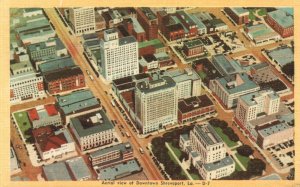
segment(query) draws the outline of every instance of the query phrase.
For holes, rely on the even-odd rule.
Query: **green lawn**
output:
[[[235,161],[235,170],[238,171],[242,171],[242,169],[239,164]]]
[[[254,21],[256,17],[254,14],[255,13],[255,9],[250,9],[249,12],[249,19]]]
[[[233,147],[237,145],[237,142],[234,142],[229,139],[228,136],[223,133],[221,128],[217,127],[213,127],[216,131],[218,134],[227,145],[229,147]]]
[[[194,181],[195,180],[204,180],[200,178],[198,174],[192,173],[190,173],[190,174]]]
[[[248,163],[250,159],[251,158],[247,157],[241,155],[237,153],[235,154],[236,156],[246,169],[247,169]]]
[[[208,75],[204,72],[202,71],[201,71],[199,71],[198,74],[202,80]]]
[[[173,146],[172,143],[167,143],[173,151],[179,160],[179,158],[180,158],[182,154],[181,150]]]
[[[26,131],[31,128],[30,122],[26,111],[22,112],[14,113],[14,116],[16,120],[17,124],[19,127],[25,139],[30,138],[30,136],[25,134]]]
[[[173,162],[177,164],[178,166],[178,163],[171,152],[168,150],[168,154]]]

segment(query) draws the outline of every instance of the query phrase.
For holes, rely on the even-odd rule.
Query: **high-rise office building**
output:
[[[142,82],[138,83],[136,87],[135,98],[135,109],[137,117],[137,123],[143,134],[146,134],[163,128],[167,125],[173,124],[177,122],[177,116],[178,100],[176,83],[171,77],[165,76],[154,80]]]
[[[96,28],[95,19],[95,12],[94,8],[84,7],[80,7],[82,8],[70,8],[69,11],[69,18],[71,25],[71,27],[76,35],[80,36],[80,35],[88,33],[92,33],[95,32]]]
[[[102,39],[100,43],[101,63],[101,73],[105,79],[110,81],[113,80],[137,74],[139,73],[138,52],[138,44],[136,40],[133,36],[129,36],[121,38],[119,38],[117,30],[113,28],[114,29],[109,29],[104,31],[104,39]]]

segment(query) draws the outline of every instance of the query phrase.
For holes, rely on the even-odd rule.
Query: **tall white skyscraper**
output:
[[[171,78],[167,76],[154,80],[142,82],[137,84],[135,94],[135,109],[137,117],[137,123],[142,130],[142,133],[145,134],[161,129],[167,125],[173,124],[177,122],[178,98],[177,93],[177,89],[175,81]]]
[[[95,19],[95,12],[94,8],[82,7],[80,8],[70,8],[69,11],[69,19],[71,23],[71,26],[74,32],[77,36],[79,36],[83,34],[91,33],[95,32],[96,28]]]
[[[133,36],[127,36],[119,39],[117,30],[113,28],[114,29],[109,29],[104,31],[104,38],[100,42],[101,64],[101,73],[105,79],[110,81],[113,80],[137,74],[139,73],[138,52],[138,44],[136,40]]]

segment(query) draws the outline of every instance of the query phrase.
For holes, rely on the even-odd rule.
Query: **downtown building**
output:
[[[225,7],[224,10],[233,21],[238,25],[246,24],[249,23],[249,11],[247,9],[240,7]]]
[[[46,96],[46,94],[44,88],[43,77],[38,74],[31,72],[26,72],[28,73],[24,73],[11,76],[10,81],[10,100],[11,104],[15,104],[28,100],[41,98]]]
[[[237,106],[238,99],[240,96],[260,90],[260,87],[255,83],[251,80],[249,78],[247,74],[243,73],[239,73],[220,78],[214,80],[210,80],[209,85],[210,89],[222,105],[224,107],[228,109],[233,108]]]
[[[94,8],[86,7],[82,7],[78,8],[70,8],[69,11],[69,20],[71,24],[71,28],[72,28],[75,34],[75,35],[79,36],[83,34],[96,32],[95,31],[96,29],[96,23],[95,12]]]
[[[55,105],[53,104],[49,104],[45,105],[41,105],[27,111],[28,116],[30,120],[33,129],[38,128],[40,127],[53,125],[54,126],[60,126],[62,125],[62,121],[59,113]]]
[[[75,117],[70,119],[70,125],[74,135],[79,145],[81,150],[84,151],[102,146],[109,144],[113,142],[115,138],[115,130],[113,125],[106,115],[102,110],[100,112],[98,109],[98,111],[90,113]]]
[[[128,76],[137,74],[139,73],[138,52],[138,44],[136,40],[133,36],[130,36],[119,38],[117,29],[113,28],[114,29],[109,29],[104,31],[104,38],[100,42],[101,66],[101,73],[106,80],[110,81]]]
[[[61,68],[51,71],[49,71],[43,74],[44,78],[45,87],[49,94],[56,94],[82,88],[86,87],[85,86],[85,79],[82,71],[79,66],[72,66],[74,67],[69,67]]]
[[[35,140],[35,144],[38,152],[42,159],[43,160],[54,159],[58,159],[62,157],[62,156],[75,151],[75,144],[70,135],[67,129],[59,130],[54,132],[50,126],[46,126],[44,127],[38,128],[33,130],[32,133]]]
[[[240,128],[244,131],[251,140],[255,142],[263,149],[291,140],[294,136],[294,115],[285,105],[280,102],[280,98],[278,94],[272,90],[263,90],[245,95],[240,97],[238,101],[238,105],[235,114],[235,121]]]
[[[191,164],[198,170],[200,175],[202,176],[204,180],[208,180],[219,179],[231,175],[235,170],[235,163],[231,156],[227,156],[225,144],[221,138],[210,124],[198,124],[191,130],[189,134],[184,134],[180,135],[180,144],[181,148],[189,154],[189,159]]]
[[[284,38],[289,37],[294,35],[294,17],[288,14],[282,10],[274,10],[276,11],[268,12],[266,17],[265,19],[268,25],[271,27]]]
[[[110,167],[117,164],[128,161],[134,159],[133,152],[133,150],[130,143],[122,143],[117,145],[116,145],[106,148],[98,150],[90,154],[89,158],[93,167],[102,168]]]
[[[156,14],[149,8],[147,7],[137,8],[137,20],[143,28],[145,30],[146,34],[146,39],[148,40],[152,40],[157,38],[158,36],[158,20]]]
[[[270,115],[278,112],[279,110],[280,98],[278,94],[272,90],[263,90],[256,92],[252,93],[242,96],[238,99],[238,102],[237,107],[235,112],[235,116],[243,126],[245,126],[247,122],[255,119],[261,115],[259,114],[265,113],[266,115]]]
[[[137,124],[138,128],[141,129],[142,133],[145,134],[155,131],[163,129],[166,125],[171,125],[177,122],[177,114],[178,98],[176,82],[172,78],[167,76],[160,77],[162,78],[155,79],[148,81],[141,82],[136,85],[135,96],[135,109]]]

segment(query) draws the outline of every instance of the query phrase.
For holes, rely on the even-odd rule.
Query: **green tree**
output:
[[[292,78],[294,77],[294,61],[292,62],[287,64],[282,67],[282,72],[286,74],[288,76]]]
[[[253,154],[254,150],[248,145],[243,145],[239,147],[238,146],[237,151],[240,155],[248,157]]]
[[[266,163],[259,159],[251,159],[250,161],[249,159],[247,170],[251,176],[261,176],[263,171],[266,169]]]

